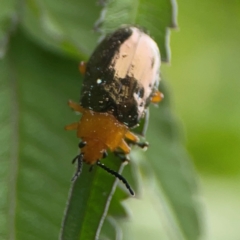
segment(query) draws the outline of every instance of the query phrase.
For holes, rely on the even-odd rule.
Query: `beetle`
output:
[[[138,137],[129,130],[136,127],[141,119],[145,116],[146,110],[150,102],[157,103],[164,97],[158,90],[158,86],[160,79],[160,53],[157,45],[153,39],[145,32],[141,28],[134,26],[123,26],[111,34],[105,37],[92,54],[87,64],[81,63],[79,69],[84,76],[79,104],[69,101],[68,104],[72,109],[82,114],[80,121],[66,126],[65,130],[77,130],[77,137],[82,140],[79,144],[80,152],[73,160],[73,164],[76,160],[78,164],[77,170],[72,180],[74,181],[81,173],[83,161],[92,166],[96,164],[119,179],[124,183],[131,194],[135,195],[125,178],[118,173],[110,169],[99,161],[106,157],[108,150],[113,152],[124,160],[131,150],[129,143],[135,144],[141,147],[146,147],[147,143],[140,143]]]

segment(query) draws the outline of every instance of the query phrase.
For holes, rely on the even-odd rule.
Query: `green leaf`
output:
[[[161,89],[165,96],[164,100],[160,103],[158,108],[151,107],[151,114],[149,128],[147,135],[150,142],[150,149],[146,153],[148,161],[151,167],[150,175],[149,172],[149,168],[147,177],[148,179],[152,176],[156,179],[153,190],[158,198],[160,203],[163,207],[170,231],[170,235],[175,239],[186,239],[190,240],[195,239],[199,239],[201,230],[201,224],[199,216],[201,206],[198,197],[198,183],[196,178],[196,174],[189,160],[189,157],[182,144],[182,140],[177,126],[177,122],[170,110],[169,92],[163,83]],[[145,168],[146,162],[141,166]],[[146,172],[144,168],[142,172]]]
[[[101,6],[97,5],[95,1],[84,1],[72,0],[66,1],[50,0],[46,1],[36,0],[26,0],[23,5],[24,13],[22,21],[22,25],[27,32],[33,36],[35,41],[52,50],[54,50],[64,54],[68,54],[74,57],[82,58],[88,56],[92,52],[98,38],[98,34],[94,33],[94,23],[100,14]]]
[[[98,239],[102,225],[107,214],[107,212],[111,199],[116,187],[117,181],[114,177],[96,166],[90,174],[87,165],[84,165],[83,171],[80,176],[73,185],[69,198],[67,210],[64,219],[63,224],[63,228],[61,234],[61,239],[65,240],[84,239]],[[111,155],[106,159],[104,161],[109,168],[117,170],[122,171],[120,160],[115,157]]]
[[[103,234],[101,234],[99,239],[104,240],[113,240],[111,239],[121,240],[123,239],[123,235],[122,230],[120,226],[117,221],[113,217],[109,216],[108,216],[104,222],[102,229]]]
[[[123,0],[121,1],[111,0],[102,11],[101,17],[98,22],[104,32],[110,32],[118,27],[123,24],[135,24],[140,26],[146,28],[149,32],[154,38],[158,44],[160,49],[162,61],[170,62],[170,51],[168,41],[169,33],[167,27],[175,28],[177,26],[176,21],[176,4],[175,0],[172,1],[168,0]]]
[[[18,32],[12,40],[10,48],[6,56],[0,63],[0,79],[1,83],[0,94],[1,109],[0,114],[1,126],[0,140],[1,144],[0,157],[1,161],[0,180],[1,187],[0,216],[0,239],[22,239],[26,240],[39,239],[57,239],[61,223],[62,215],[64,209],[73,168],[70,162],[73,152],[76,151],[74,137],[66,133],[63,128],[72,118],[66,103],[69,97],[78,95],[80,83],[76,62],[57,57],[38,48]]]
[[[112,198],[111,203],[109,207],[108,215],[119,219],[124,219],[128,217],[128,214],[125,208],[122,204],[122,201],[126,200],[129,196],[129,194],[126,190],[119,187],[117,187]],[[128,176],[126,170],[130,168],[126,167],[124,169],[124,176]],[[130,183],[132,182],[127,178],[130,184],[134,189],[135,190],[134,186]]]

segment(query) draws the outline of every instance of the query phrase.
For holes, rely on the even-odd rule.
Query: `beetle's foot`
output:
[[[129,156],[125,154],[124,153],[119,151],[115,151],[114,153],[116,157],[117,156],[123,163],[129,163],[130,161]]]
[[[144,150],[147,150],[148,146],[149,148],[149,143],[147,142],[136,142],[138,143],[133,143]]]
[[[162,93],[158,91],[154,92],[154,93],[151,99],[152,104],[153,103],[159,103],[161,100],[162,102],[162,100],[164,97],[163,93]]]

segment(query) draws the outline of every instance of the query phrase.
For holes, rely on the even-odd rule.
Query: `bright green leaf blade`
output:
[[[165,209],[167,209],[165,216],[167,218],[171,231],[170,236],[174,236],[174,239],[183,239],[194,240],[199,239],[201,229],[200,214],[200,205],[199,200],[198,185],[195,173],[192,166],[189,161],[189,157],[186,152],[182,144],[182,140],[179,136],[179,134],[176,121],[172,115],[170,110],[169,95],[168,91],[164,88],[162,91],[165,97],[163,101],[160,103],[158,108],[151,107],[151,115],[149,129],[147,133],[149,142],[151,143],[149,149],[146,153],[154,175],[157,181],[157,190],[153,189],[155,193],[160,193],[159,203],[163,205]]]
[[[115,177],[96,166],[90,174],[89,171],[89,166],[85,165],[80,176],[77,180],[73,185],[67,206],[67,210],[65,216],[64,215],[63,227],[61,235],[61,240],[90,239],[95,239],[100,233],[103,222],[107,214],[108,208],[114,191],[117,183]],[[104,159],[103,163],[110,168],[115,170],[120,169],[121,161],[115,157],[111,155],[106,159]]]
[[[100,14],[101,6],[97,5],[95,1],[84,1],[72,0],[66,1],[50,0],[46,1],[32,0],[26,0],[24,7],[24,13],[22,21],[22,24],[25,30],[38,42],[62,53],[69,54],[76,57],[88,56],[92,52],[98,38],[98,34],[94,30],[94,24]]]
[[[110,1],[103,10],[102,14],[102,18],[98,20],[104,32],[108,32],[112,31],[118,27],[123,24],[135,24],[140,26],[146,28],[149,32],[154,38],[158,44],[160,49],[162,61],[170,61],[170,51],[168,43],[168,27],[176,27],[176,1],[166,0],[123,0],[121,1]]]
[[[70,96],[78,96],[80,83],[77,68],[77,63],[64,59],[56,57],[39,49],[18,32],[11,42],[11,46],[5,59],[0,62],[1,66],[0,71],[1,86],[0,90],[1,112],[0,116],[1,124],[1,148],[0,152],[1,166],[0,180],[1,184],[1,197],[0,206],[1,210],[0,225],[1,239],[37,240],[48,239],[57,239],[64,209],[73,168],[70,161],[73,153],[76,152],[75,141],[75,134],[68,134],[63,128],[65,124],[71,121],[73,116],[66,103]]]

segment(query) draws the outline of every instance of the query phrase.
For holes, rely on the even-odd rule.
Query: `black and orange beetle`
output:
[[[69,106],[76,111],[82,113],[80,121],[66,126],[66,130],[77,130],[77,137],[82,140],[79,144],[80,154],[73,159],[73,164],[76,160],[78,163],[77,171],[73,179],[74,180],[80,175],[83,162],[92,165],[96,164],[123,181],[126,186],[132,195],[135,194],[125,179],[118,173],[106,167],[100,160],[106,157],[108,150],[114,152],[120,156],[125,156],[130,153],[131,148],[125,140],[129,140],[132,143],[141,146],[147,145],[139,143],[139,138],[129,130],[138,125],[139,121],[144,117],[146,110],[150,102],[157,103],[162,99],[162,94],[157,90],[160,78],[160,55],[158,47],[154,40],[141,29],[134,26],[124,26],[107,36],[96,48],[87,64],[80,64],[80,72],[85,74],[83,81],[81,95],[79,104],[69,101]]]

